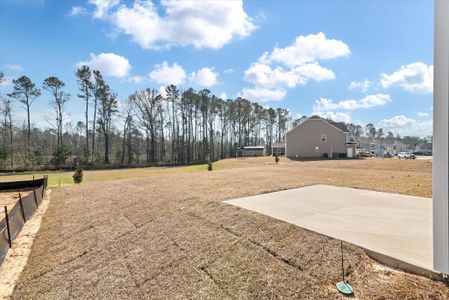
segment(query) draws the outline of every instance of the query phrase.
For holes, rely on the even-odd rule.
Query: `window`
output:
[[[315,149],[316,152],[318,152],[320,148],[319,146],[316,146]]]
[[[325,134],[321,134],[321,142],[326,142],[327,140],[327,135]]]

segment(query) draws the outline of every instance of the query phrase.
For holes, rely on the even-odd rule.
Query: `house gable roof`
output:
[[[349,132],[348,128],[344,124],[332,121],[333,120],[321,118],[320,116],[314,115],[310,117],[305,121],[296,126],[295,128],[300,126],[310,120],[320,120],[336,128],[343,133],[347,133]],[[292,131],[294,129],[293,127]]]

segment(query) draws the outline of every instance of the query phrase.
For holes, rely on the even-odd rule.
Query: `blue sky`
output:
[[[158,88],[173,82],[181,87],[208,88],[215,94],[232,98],[242,96],[269,106],[289,108],[293,116],[319,114],[326,117],[363,124],[371,123],[403,135],[430,135],[432,128],[433,33],[433,1],[242,1],[199,2],[100,0],[74,1],[40,0],[0,0],[0,68],[9,80],[26,73],[39,87],[46,77],[56,75],[66,82],[66,90],[73,95],[67,108],[69,121],[82,120],[83,102],[76,97],[77,87],[74,73],[77,65],[84,63],[101,70],[112,88],[124,99],[133,92],[147,87]],[[52,120],[48,96],[44,90],[42,95],[34,104],[36,111],[33,122],[46,127],[46,118]],[[9,92],[11,88],[7,81],[1,89],[2,94]],[[15,110],[19,119],[24,115],[18,105]]]

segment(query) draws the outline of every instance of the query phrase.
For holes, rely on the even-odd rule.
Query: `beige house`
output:
[[[286,134],[285,144],[286,156],[292,158],[356,158],[356,143],[350,134],[347,128],[343,124],[324,119],[318,116],[312,116],[302,123],[295,127]]]

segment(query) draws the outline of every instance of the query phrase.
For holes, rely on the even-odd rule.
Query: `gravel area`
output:
[[[166,175],[95,183],[58,189],[52,192],[52,200],[33,245],[31,255],[14,291],[12,299],[184,299],[188,298],[213,299],[342,299],[334,284],[340,280],[340,245],[338,241],[272,218],[225,204],[223,200],[319,183],[424,196],[431,196],[431,163],[427,161],[392,160],[316,161],[297,162],[284,159],[277,165],[271,163],[272,158],[240,160],[247,166],[216,171]],[[371,259],[358,247],[345,243],[346,274],[348,281],[353,285],[357,299],[449,299],[449,288],[444,283],[382,267]],[[239,160],[234,159],[229,164],[239,164]]]

